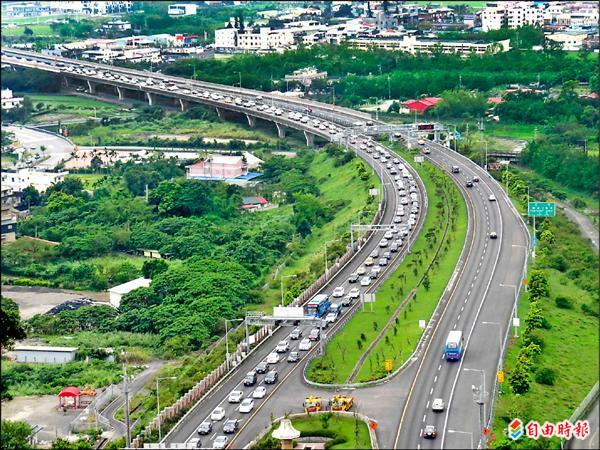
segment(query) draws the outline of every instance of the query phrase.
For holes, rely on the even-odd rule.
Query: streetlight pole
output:
[[[124,361],[123,366],[124,375],[123,376],[124,387],[125,407],[125,411],[126,433],[126,442],[127,448],[131,448],[131,433],[130,426],[129,403],[128,380],[127,376],[126,365]],[[124,352],[121,353],[124,354]]]
[[[390,76],[388,73],[387,77],[388,85],[388,99],[392,100],[391,99],[391,87],[390,80]]]
[[[161,380],[167,380],[165,379],[173,380],[177,378],[178,377],[158,377],[156,380],[157,402],[157,408],[158,428],[159,442],[162,441],[161,427],[160,410],[160,401],[159,388],[159,384]]]
[[[287,278],[295,278],[298,276],[295,274],[291,274],[293,275],[281,276],[281,306],[284,306],[284,279]]]
[[[229,349],[228,340],[228,322],[241,321],[245,320],[243,319],[224,319],[225,323],[225,333],[226,353],[226,367],[228,371],[230,367]]]
[[[447,431],[450,433],[465,434],[470,436],[470,440],[471,446],[470,444],[470,449],[472,449],[474,448],[473,443],[473,433],[471,432],[462,431],[458,430],[452,430],[448,429]]]
[[[464,368],[463,371],[481,372],[482,377],[481,381],[481,385],[479,389],[473,384],[472,389],[475,403],[479,405],[480,425],[480,435],[481,443],[483,444],[485,436],[484,431],[484,427],[486,423],[485,410],[485,369],[476,369]]]
[[[335,240],[331,240],[325,243],[325,277],[327,281],[328,279],[328,263],[327,252],[327,248],[329,244],[337,241],[337,239],[333,239]]]

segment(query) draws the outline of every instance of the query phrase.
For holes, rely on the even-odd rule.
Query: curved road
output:
[[[433,317],[429,335],[424,349],[402,375],[382,386],[357,393],[359,411],[376,402],[377,419],[384,425],[377,431],[381,447],[420,448],[469,448],[471,434],[476,447],[481,430],[478,407],[473,401],[472,386],[482,384],[489,395],[483,406],[484,422],[489,421],[490,400],[494,398],[495,375],[508,334],[510,320],[527,259],[529,238],[524,224],[498,185],[483,170],[467,159],[436,143],[428,143],[431,161],[445,168],[457,163],[463,171],[453,178],[460,186],[476,173],[482,180],[471,189],[463,188],[470,213],[470,240],[464,254],[464,264],[452,289],[440,304],[438,315]],[[310,125],[291,121],[287,116],[276,117],[271,113],[252,111],[230,104],[198,98],[194,92],[186,94],[185,87],[211,90],[226,95],[239,95],[244,100],[255,97],[259,92],[200,82],[196,82],[155,74],[151,76],[184,85],[171,92],[164,88],[144,87],[129,81],[105,79],[98,73],[84,74],[65,73],[67,76],[146,92],[150,100],[152,92],[179,98],[182,102],[188,99],[278,122],[278,130],[282,125],[300,129],[328,139],[331,135]],[[304,111],[310,106],[312,115],[346,126],[364,118],[364,114],[304,100],[285,100],[261,92],[267,102],[287,110]],[[177,427],[167,442],[182,442],[194,435],[194,429],[203,419],[202,415],[225,399],[221,394],[208,396],[206,404],[192,410],[184,427]],[[463,360],[449,365],[442,358],[443,342],[451,329],[464,330],[466,350]],[[28,52],[9,51],[14,55],[20,54],[17,65],[64,73],[57,61],[70,61],[63,58],[50,58]],[[299,371],[285,370],[277,385],[288,388],[271,392],[271,411],[278,411],[280,394],[292,398],[303,382],[297,378]],[[247,365],[252,368],[289,330],[281,329],[248,358]],[[244,428],[234,443],[238,447],[249,441],[242,435],[255,436],[259,427],[242,423]],[[422,427],[429,424],[437,426],[438,440],[426,441],[420,436]],[[444,398],[447,404],[446,412],[439,414],[432,414],[430,401],[436,397]],[[223,394],[238,385],[239,377],[233,375],[216,390]],[[148,74],[134,70],[109,67],[112,72],[147,78]],[[342,280],[354,269],[352,261],[338,276]],[[101,69],[102,65],[72,61],[77,65]],[[343,143],[344,130],[333,134],[333,140]],[[498,232],[499,238],[493,241],[488,238],[491,231]],[[255,419],[268,424],[267,413]],[[497,197],[496,203],[487,199],[492,193]],[[389,203],[391,193],[388,189],[385,196]],[[280,370],[288,363],[279,362]],[[294,383],[294,389],[283,379]],[[369,245],[377,245],[372,239]]]

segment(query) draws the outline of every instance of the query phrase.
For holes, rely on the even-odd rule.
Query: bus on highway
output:
[[[319,294],[310,300],[305,306],[305,315],[310,316],[314,316],[320,318],[326,315],[329,310],[330,304],[329,298],[327,294]]]
[[[444,350],[445,358],[448,360],[459,360],[462,356],[464,344],[463,335],[462,331],[452,330],[448,335],[445,345]]]

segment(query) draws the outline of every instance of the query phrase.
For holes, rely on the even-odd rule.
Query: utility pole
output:
[[[124,377],[124,385],[125,407],[125,411],[126,433],[126,444],[127,448],[131,448],[131,433],[130,426],[129,403],[128,380],[127,376],[126,365],[127,364],[123,363]]]
[[[149,200],[149,193],[148,184],[145,184],[145,200],[147,204]]]
[[[390,76],[388,73],[387,77],[388,85],[388,99],[392,100],[391,99],[391,87],[390,80]]]

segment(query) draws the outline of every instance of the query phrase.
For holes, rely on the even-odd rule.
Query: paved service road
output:
[[[556,200],[558,206],[572,222],[576,224],[580,228],[582,235],[590,240],[593,247],[598,251],[600,243],[598,226],[595,225],[590,218],[575,209],[567,204]]]
[[[32,157],[33,165],[39,168],[46,169],[52,169],[63,160],[68,160],[75,146],[67,140],[53,134],[20,126],[11,125],[6,127],[6,130],[15,134],[15,138],[19,141],[22,146],[29,150],[32,155],[40,155],[39,160]],[[46,152],[39,151],[42,145],[46,147]]]

